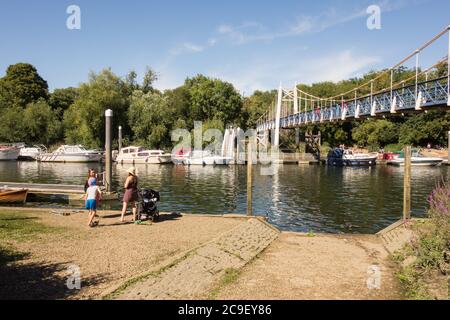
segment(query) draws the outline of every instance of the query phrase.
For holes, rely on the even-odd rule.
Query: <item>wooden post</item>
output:
[[[119,126],[118,129],[118,151],[120,152],[122,148],[122,126]]]
[[[252,195],[253,175],[253,170],[252,165],[253,167],[252,146],[252,139],[249,139],[248,143],[247,152],[247,213],[248,217],[253,215],[252,200]]]
[[[319,131],[318,134],[318,159],[320,165],[321,162],[321,150],[322,142],[321,135],[321,131]]]
[[[448,165],[450,165],[450,130],[448,133]]]
[[[106,192],[111,192],[112,190],[111,186],[112,182],[112,142],[111,127],[113,112],[111,109],[109,109],[105,111],[105,120],[106,118],[105,124],[106,128],[105,133],[106,133],[105,140],[106,161],[105,165],[106,177]]]
[[[412,147],[408,146],[404,149],[405,154],[404,165],[404,192],[403,215],[403,219],[408,221],[411,217],[411,148]]]

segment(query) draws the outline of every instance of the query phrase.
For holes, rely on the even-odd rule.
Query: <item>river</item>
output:
[[[260,166],[255,166],[253,204],[255,214],[267,217],[270,222],[283,230],[307,232],[324,232],[375,233],[401,218],[403,201],[403,168],[388,166],[378,166],[371,168],[343,168],[320,166],[299,166],[290,164],[281,166],[270,175],[262,175]],[[173,212],[217,214],[246,213],[246,166],[215,167],[159,165],[137,165],[137,170],[140,177],[140,185],[159,190],[162,198],[158,206],[161,211]],[[28,162],[0,162],[0,181],[73,184],[83,184],[88,168],[93,168],[98,171],[102,171],[101,164],[67,164]],[[423,217],[427,209],[427,198],[438,182],[447,177],[448,167],[426,168],[413,168],[412,179],[412,201],[413,217]],[[113,165],[114,188],[118,189],[127,175],[126,170],[129,166]],[[119,209],[120,203],[112,202],[112,208]]]

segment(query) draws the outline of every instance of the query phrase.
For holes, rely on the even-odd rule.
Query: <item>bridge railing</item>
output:
[[[450,106],[450,26],[449,26],[394,66],[379,74],[367,82],[342,94],[326,98],[317,97],[298,89],[296,84],[293,89],[282,89],[281,84],[278,91],[278,95],[271,109],[264,113],[257,122],[258,131],[278,128],[278,122],[281,127],[290,127],[313,123],[329,121],[343,121],[367,117],[385,116],[390,114],[401,113],[408,111],[419,111],[423,108],[428,108],[440,106]],[[422,52],[447,33],[449,37],[449,43],[447,55],[441,59],[434,65],[427,69],[422,71],[419,62]],[[415,58],[415,72],[411,77],[398,83],[394,84],[394,76],[396,71],[408,61]],[[390,86],[374,93],[375,82],[381,79],[388,80],[390,75]],[[447,75],[428,81],[429,75],[436,75],[442,72],[445,63],[447,63]],[[367,92],[370,87],[370,94],[358,97],[358,92]],[[354,99],[349,98],[354,94]]]

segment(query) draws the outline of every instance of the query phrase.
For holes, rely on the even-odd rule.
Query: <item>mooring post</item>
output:
[[[408,221],[411,217],[411,155],[411,146],[407,146],[404,150],[405,155],[404,164],[404,194],[403,215],[403,219]]]
[[[118,129],[118,151],[120,152],[122,148],[122,126],[119,126]]]
[[[319,131],[318,134],[318,159],[320,165],[321,162],[321,150],[322,142],[321,131]]]
[[[106,128],[105,133],[106,133],[105,140],[105,149],[106,155],[105,159],[106,163],[105,162],[106,180],[106,192],[111,192],[112,190],[111,186],[112,180],[112,142],[111,127],[113,112],[111,109],[109,109],[105,111],[105,124]]]
[[[247,213],[248,217],[253,215],[252,202],[252,197],[253,175],[253,171],[252,140],[250,139],[248,140],[247,153]]]
[[[450,165],[450,130],[448,133],[448,165]]]

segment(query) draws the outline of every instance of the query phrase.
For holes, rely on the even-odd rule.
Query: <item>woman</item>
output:
[[[137,212],[138,190],[138,179],[135,167],[128,168],[128,176],[126,180],[124,185],[125,191],[123,198],[123,207],[120,221],[124,223],[124,218],[128,205],[128,203],[132,202],[132,211],[133,215],[132,219],[134,222]]]

